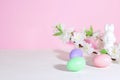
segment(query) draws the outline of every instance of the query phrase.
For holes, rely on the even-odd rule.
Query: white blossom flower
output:
[[[120,46],[116,45],[114,47],[108,50],[108,54],[112,57],[111,58],[117,59],[120,58]]]
[[[69,42],[72,35],[71,33],[75,30],[71,28],[72,29],[66,30],[65,29],[62,24],[58,24],[57,26],[56,24],[55,31],[54,30],[55,34],[53,35],[58,36],[64,41],[62,42]]]
[[[72,41],[75,42],[83,41],[86,37],[85,33],[83,32],[74,32],[72,37],[71,38]]]
[[[80,44],[82,47],[81,48],[84,46],[85,42],[84,40],[80,40],[78,41],[77,41],[74,43],[77,48],[80,48]]]
[[[72,29],[66,30],[68,31],[64,30],[63,29],[63,34],[60,36],[63,41],[65,42],[69,42],[72,35],[72,32],[75,30],[71,28]]]
[[[82,45],[83,46],[85,42],[84,39],[85,41],[86,36],[84,32],[75,32],[74,32],[72,37],[71,35],[71,41],[74,42],[75,46],[79,47],[79,45]]]
[[[71,33],[66,31],[64,31],[62,35],[59,37],[65,42],[69,42],[71,37]]]
[[[100,32],[99,34],[99,32],[94,32],[92,37],[95,38],[99,37]]]
[[[90,54],[94,52],[94,49],[93,49],[91,44],[85,43],[84,44],[84,45],[82,49],[84,52],[85,53]]]

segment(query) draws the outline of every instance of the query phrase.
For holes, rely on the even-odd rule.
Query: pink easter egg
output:
[[[96,67],[100,68],[104,68],[110,65],[111,63],[111,57],[109,55],[105,54],[99,54],[101,55],[97,55],[93,57],[93,65]]]

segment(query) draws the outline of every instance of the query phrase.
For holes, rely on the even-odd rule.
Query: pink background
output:
[[[62,48],[66,48],[65,44],[61,43],[63,42],[57,38],[52,36],[53,32],[53,26],[59,23],[63,23],[64,24],[68,27],[74,27],[77,29],[79,29],[85,26],[88,27],[92,24],[93,26],[96,30],[99,29],[103,31],[104,25],[107,23],[114,23],[116,27],[116,31],[115,32],[118,40],[120,41],[119,37],[120,31],[119,32],[120,22],[120,0],[0,0],[0,49],[49,49]]]

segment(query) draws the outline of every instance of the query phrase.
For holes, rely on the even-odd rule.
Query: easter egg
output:
[[[82,57],[83,55],[82,51],[79,49],[73,49],[70,53],[69,58],[70,56],[70,59],[77,57]]]
[[[97,55],[93,57],[93,65],[96,67],[100,68],[104,68],[110,65],[111,63],[111,57],[109,55],[105,54],[99,54],[101,55]]]
[[[73,72],[79,71],[84,69],[86,64],[85,59],[82,57],[75,57],[77,58],[73,58],[69,61],[68,61],[67,65],[67,69],[70,71],[75,71]]]

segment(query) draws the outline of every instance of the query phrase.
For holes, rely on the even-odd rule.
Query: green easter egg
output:
[[[68,61],[67,65],[67,69],[71,71],[75,71],[73,72],[79,71],[84,69],[86,64],[85,59],[82,57],[75,57],[77,58],[73,58],[69,61]]]

